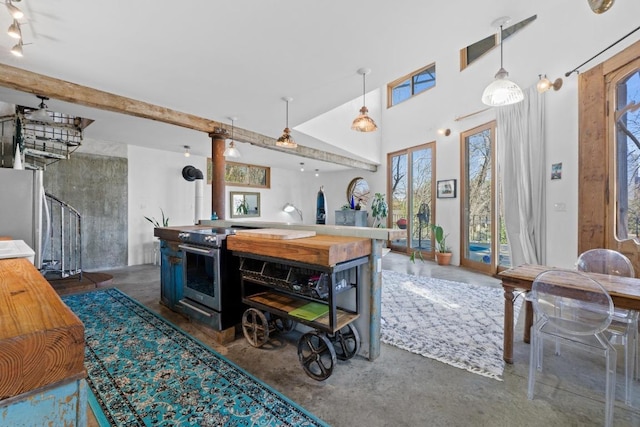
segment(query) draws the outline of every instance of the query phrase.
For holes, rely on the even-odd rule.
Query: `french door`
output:
[[[406,230],[406,235],[402,238],[391,241],[390,246],[392,250],[406,253],[421,252],[424,258],[433,258],[434,254],[430,225],[434,220],[432,214],[435,210],[435,142],[429,143],[388,154],[387,160],[388,179],[387,177],[389,212],[387,227]]]
[[[497,272],[500,265],[509,266],[509,253],[502,220],[501,198],[498,183],[495,159],[496,147],[496,131],[495,122],[491,122],[461,133],[461,168],[463,175],[461,181],[461,250],[460,265],[491,274]]]

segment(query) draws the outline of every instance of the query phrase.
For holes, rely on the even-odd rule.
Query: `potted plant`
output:
[[[374,197],[371,203],[371,214],[374,219],[373,223],[373,227],[376,227],[380,228],[384,225],[383,221],[388,215],[388,206],[384,194],[379,193],[375,193]]]
[[[155,228],[166,227],[169,225],[169,218],[164,216],[165,215],[162,209],[161,210],[162,217],[162,221],[161,223],[156,219],[154,217],[150,217],[144,216],[144,218],[152,224],[153,224]]]
[[[447,246],[446,241],[448,234],[445,234],[442,226],[434,224],[431,224],[431,228],[434,234],[436,242],[436,260],[439,265],[449,265],[452,256],[451,249]]]

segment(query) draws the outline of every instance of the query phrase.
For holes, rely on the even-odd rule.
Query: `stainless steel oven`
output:
[[[239,260],[226,249],[226,236],[234,231],[230,229],[199,229],[178,233],[182,242],[178,247],[184,252],[182,286],[182,298],[178,301],[184,314],[200,321],[218,330],[227,329],[240,321],[243,310],[241,301],[240,288]]]

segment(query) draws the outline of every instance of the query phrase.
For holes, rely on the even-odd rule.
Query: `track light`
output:
[[[14,55],[18,57],[23,57],[23,45],[22,41],[19,41],[17,44],[12,47],[11,52]]]
[[[21,39],[22,37],[20,26],[17,20],[14,19],[12,23],[8,29],[8,35],[13,38],[17,39]]]
[[[17,7],[12,4],[10,0],[9,0],[5,3],[9,12],[14,19],[20,19],[24,17],[24,13]]]
[[[186,157],[190,157],[190,146],[186,145],[183,146],[185,150],[184,155]]]

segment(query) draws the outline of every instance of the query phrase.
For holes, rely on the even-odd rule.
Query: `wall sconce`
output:
[[[183,146],[185,150],[184,154],[184,157],[190,157],[190,146],[186,145]]]
[[[557,78],[553,83],[545,76],[539,75],[539,81],[536,86],[536,88],[539,93],[543,93],[553,88],[554,91],[558,91],[562,87],[563,81],[561,78]]]
[[[319,169],[315,169],[315,176],[318,177],[319,177]]]
[[[449,136],[451,134],[451,130],[448,128],[441,128],[437,130],[438,134],[445,136]]]
[[[300,162],[300,171],[303,172],[304,172],[305,168],[304,170],[304,163],[302,162]]]
[[[286,203],[283,207],[283,211],[289,213],[296,211],[300,216],[302,222],[303,219],[303,216],[302,211],[295,206],[291,203]]]

